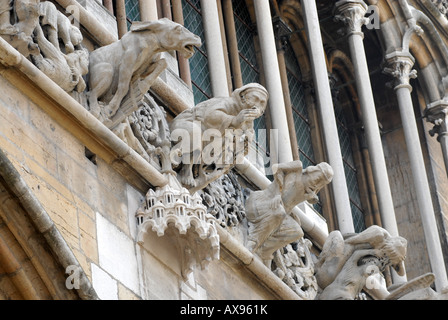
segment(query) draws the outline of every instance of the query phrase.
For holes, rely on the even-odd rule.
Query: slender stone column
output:
[[[386,55],[386,59],[389,67],[383,70],[395,78],[394,89],[396,93],[409,157],[417,199],[422,221],[428,253],[432,270],[436,277],[436,289],[439,291],[448,285],[447,277],[435,215],[422,151],[413,106],[411,94],[410,78],[416,78],[416,71],[412,70],[415,60],[408,52],[396,52]]]
[[[114,13],[113,6],[113,4],[112,0],[104,0],[103,3],[103,4],[113,16]]]
[[[348,35],[348,41],[353,64],[358,95],[362,113],[363,123],[365,130],[366,140],[369,151],[370,159],[375,186],[383,227],[393,236],[398,236],[398,229],[395,215],[394,208],[382,143],[379,129],[378,122],[367,62],[363,41],[364,35],[360,28],[369,20],[364,17],[368,8],[364,1],[360,0],[342,0],[335,3],[338,14],[341,14],[337,17],[347,25]]]
[[[216,0],[200,0],[205,36],[205,43],[207,52],[211,83],[212,91],[215,97],[221,96],[224,97],[229,95],[225,62],[219,19],[218,10]]]
[[[117,0],[116,5],[116,16],[118,33],[118,37],[120,40],[122,36],[128,31],[127,29],[126,14],[125,5],[125,1],[123,0]]]
[[[427,120],[434,124],[434,128],[428,132],[433,136],[437,134],[437,139],[441,144],[444,161],[446,171],[448,174],[448,102],[443,100],[429,104],[427,108],[425,113],[426,113]]]
[[[157,0],[139,0],[139,5],[140,11],[141,21],[151,21],[158,20]]]
[[[233,79],[233,84],[235,89],[243,86],[243,82],[241,70],[240,60],[235,25],[233,9],[232,0],[222,0],[223,8],[223,14],[225,23],[225,27],[227,38],[229,54],[230,65],[232,73]]]
[[[290,141],[291,141],[291,149],[292,155],[294,160],[300,160],[299,148],[297,140],[296,132],[293,113],[289,87],[288,76],[286,67],[285,54],[285,47],[287,43],[291,29],[283,22],[281,18],[277,17],[273,20],[274,24],[274,31],[276,43],[277,51],[277,56],[279,65],[279,69],[282,83],[284,102],[285,102],[285,108],[288,125]]]
[[[321,117],[323,139],[327,153],[329,163],[332,167],[334,171],[334,176],[331,184],[333,192],[339,230],[343,233],[350,233],[354,232],[353,219],[352,217],[347,185],[345,177],[345,173],[336,123],[334,109],[328,76],[328,72],[320,29],[319,19],[315,0],[301,0],[305,23],[305,27],[309,43],[309,54],[311,62],[315,89],[317,101]]]
[[[180,55],[178,55],[178,57],[179,73],[181,78],[187,85],[192,90],[192,86],[190,69],[188,60]],[[182,25],[184,25],[184,19],[182,9],[182,5],[181,0],[172,0],[172,10],[173,20],[178,23]]]
[[[286,112],[281,78],[280,73],[274,34],[269,0],[256,0],[254,5],[257,27],[265,77],[266,88],[269,93],[269,107],[272,124],[272,129],[278,130],[278,136],[276,149],[278,152],[278,160],[280,163],[293,161]]]

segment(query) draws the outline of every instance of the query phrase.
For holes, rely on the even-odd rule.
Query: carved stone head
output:
[[[315,166],[310,166],[303,170],[303,178],[305,190],[305,196],[307,201],[313,204],[318,202],[319,199],[317,195],[322,188],[331,182],[334,174],[333,170],[329,164],[322,162]]]
[[[250,83],[240,88],[236,89],[231,95],[240,102],[241,110],[244,109],[256,108],[260,116],[265,112],[269,95],[268,91],[261,85],[257,83]]]
[[[133,23],[130,29],[131,32],[144,32],[149,31],[156,34],[159,42],[164,51],[176,50],[184,57],[188,59],[192,57],[194,53],[194,47],[200,47],[202,44],[200,37],[194,34],[181,25],[166,18],[163,18],[156,21],[142,22],[137,21]]]

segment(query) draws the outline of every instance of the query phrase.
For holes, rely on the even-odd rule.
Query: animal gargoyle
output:
[[[90,54],[89,69],[89,89],[88,98],[90,111],[95,117],[109,119],[116,114],[123,99],[130,90],[131,84],[140,79],[139,87],[148,89],[166,67],[167,63],[161,56],[162,52],[175,50],[188,59],[194,54],[194,46],[201,46],[201,39],[181,25],[168,19],[164,18],[156,21],[144,22],[133,22],[130,30],[118,41],[95,50]]]

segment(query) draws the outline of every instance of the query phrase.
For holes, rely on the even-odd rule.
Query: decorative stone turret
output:
[[[167,228],[173,228],[179,232],[169,232],[170,236],[175,235],[175,241],[181,255],[182,275],[186,278],[193,269],[195,264],[200,264],[204,269],[208,262],[219,259],[220,247],[219,237],[215,225],[215,218],[211,215],[206,213],[207,209],[202,203],[201,197],[195,192],[192,196],[187,189],[181,186],[178,181],[172,173],[166,173],[169,183],[163,187],[153,190],[149,190],[142,205],[137,211],[136,215],[138,232],[137,241],[140,245],[144,245],[144,235],[149,231],[156,232],[159,237],[166,235]]]

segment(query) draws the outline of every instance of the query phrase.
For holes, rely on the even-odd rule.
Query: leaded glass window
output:
[[[139,1],[137,0],[125,0],[125,4],[126,16],[128,31],[133,21],[139,21],[141,20],[139,6]]]
[[[212,97],[210,75],[208,67],[208,61],[205,37],[201,11],[200,0],[183,0],[182,2],[184,21],[184,26],[190,31],[200,37],[202,41],[202,45],[200,48],[196,48],[195,53],[189,60],[192,83],[195,105]]]
[[[288,85],[293,115],[294,125],[299,151],[299,156],[304,168],[311,166],[316,165],[312,142],[311,131],[307,108],[305,100],[305,94],[303,85],[301,79],[301,71],[292,47],[288,43],[285,48],[285,58],[288,81]],[[320,213],[322,213],[322,205],[318,203],[312,206]]]
[[[247,7],[244,1],[234,0],[232,2],[234,14],[235,27],[239,53],[239,57],[243,84],[254,83],[259,83],[260,81],[259,69],[257,63],[254,41],[254,27]],[[260,152],[264,159],[264,164],[269,165],[269,153],[268,136],[265,116],[264,115],[254,121],[254,125],[256,145],[256,149]]]

